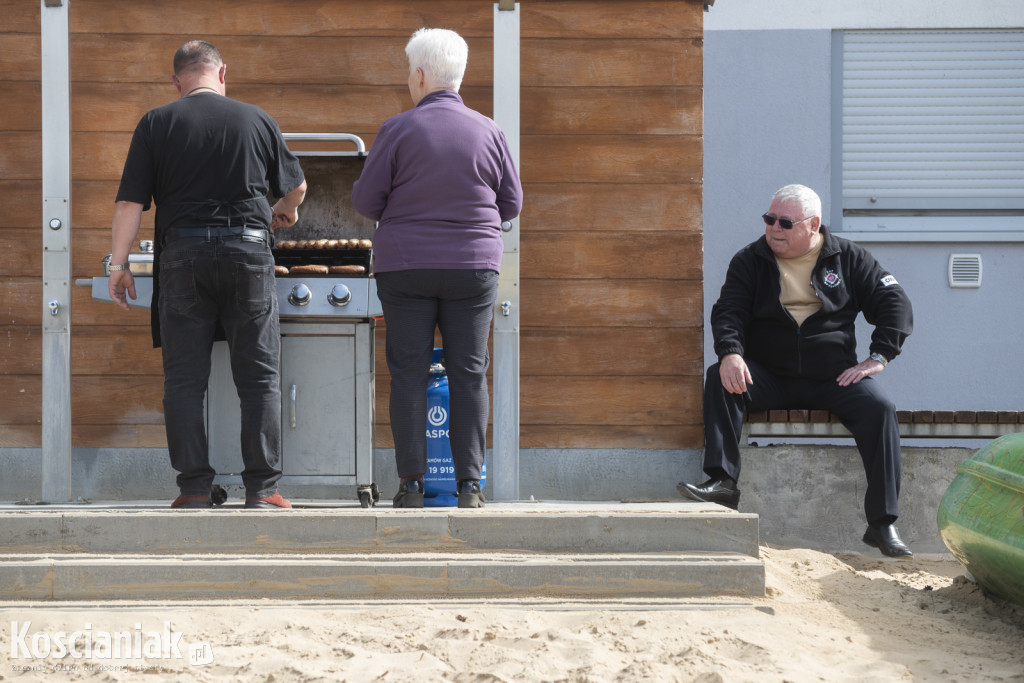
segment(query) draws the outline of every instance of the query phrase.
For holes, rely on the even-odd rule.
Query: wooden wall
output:
[[[698,0],[521,0],[521,169],[526,198],[521,223],[521,446],[525,448],[697,448],[701,446],[702,324],[702,2]],[[110,248],[109,226],[114,197],[132,130],[143,112],[177,97],[169,80],[172,53],[188,39],[201,38],[218,45],[227,64],[228,96],[263,106],[286,131],[357,133],[370,145],[382,120],[410,107],[403,44],[419,26],[450,27],[468,39],[471,57],[462,92],[468,106],[492,115],[492,3],[486,0],[305,0],[220,3],[215,13],[204,0],[151,1],[69,0],[72,68],[72,277],[93,277]],[[0,84],[8,99],[0,111],[0,229],[4,246],[0,256],[0,447],[41,445],[41,187],[39,2],[0,0]],[[122,312],[75,286],[72,304],[73,445],[85,447],[163,446],[161,356],[149,344],[148,311]],[[378,447],[392,446],[387,414],[387,377],[381,329],[378,333]],[[145,213],[141,238],[152,237],[152,212]]]

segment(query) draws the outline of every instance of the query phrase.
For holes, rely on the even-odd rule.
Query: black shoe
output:
[[[740,492],[736,485],[736,481],[730,478],[713,477],[699,486],[683,482],[677,485],[678,492],[685,497],[701,502],[716,503],[737,511],[740,498]]]
[[[458,508],[480,508],[485,506],[485,500],[478,480],[467,480],[459,480],[457,489],[458,495]]]
[[[863,537],[863,542],[870,546],[879,548],[884,555],[891,557],[912,557],[913,553],[901,539],[895,525],[890,524],[879,527],[868,526]]]
[[[420,481],[416,480],[411,480],[400,485],[399,490],[393,499],[393,507],[398,508],[424,508],[424,494],[423,487]]]

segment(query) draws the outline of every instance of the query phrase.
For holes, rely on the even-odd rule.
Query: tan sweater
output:
[[[822,303],[816,294],[811,284],[811,275],[823,245],[824,240],[819,237],[815,246],[806,254],[798,257],[787,259],[776,257],[781,275],[781,291],[780,300],[782,304],[793,317],[799,326],[811,315],[821,308]]]

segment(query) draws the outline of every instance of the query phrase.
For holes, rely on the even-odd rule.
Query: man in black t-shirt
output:
[[[163,405],[170,457],[181,493],[171,508],[209,508],[215,471],[209,465],[203,403],[211,366],[212,343],[222,331],[229,344],[233,377],[241,402],[241,436],[247,508],[291,508],[276,488],[281,475],[280,335],[270,230],[294,225],[307,187],[298,160],[288,149],[276,122],[258,107],[225,97],[225,65],[214,45],[192,40],[175,52],[173,81],[180,99],[146,113],[135,129],[117,194],[113,220],[109,292],[115,303],[128,310],[127,297],[136,298],[133,277],[127,266],[129,252],[139,230],[142,212],[156,202],[154,292],[152,305],[154,346],[162,346],[165,381]],[[269,193],[281,198],[272,208],[266,198]]]

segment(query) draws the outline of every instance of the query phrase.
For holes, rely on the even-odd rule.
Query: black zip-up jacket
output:
[[[820,229],[824,242],[812,275],[812,286],[823,305],[800,326],[780,302],[781,276],[775,257],[764,236],[740,250],[732,259],[718,300],[712,308],[711,319],[715,351],[720,361],[727,354],[735,353],[760,364],[778,375],[814,379],[834,379],[846,369],[857,364],[855,321],[859,312],[874,327],[869,349],[891,360],[899,354],[904,341],[913,331],[913,314],[908,295],[892,275],[883,269],[868,251],[855,243],[833,235],[823,225]]]

